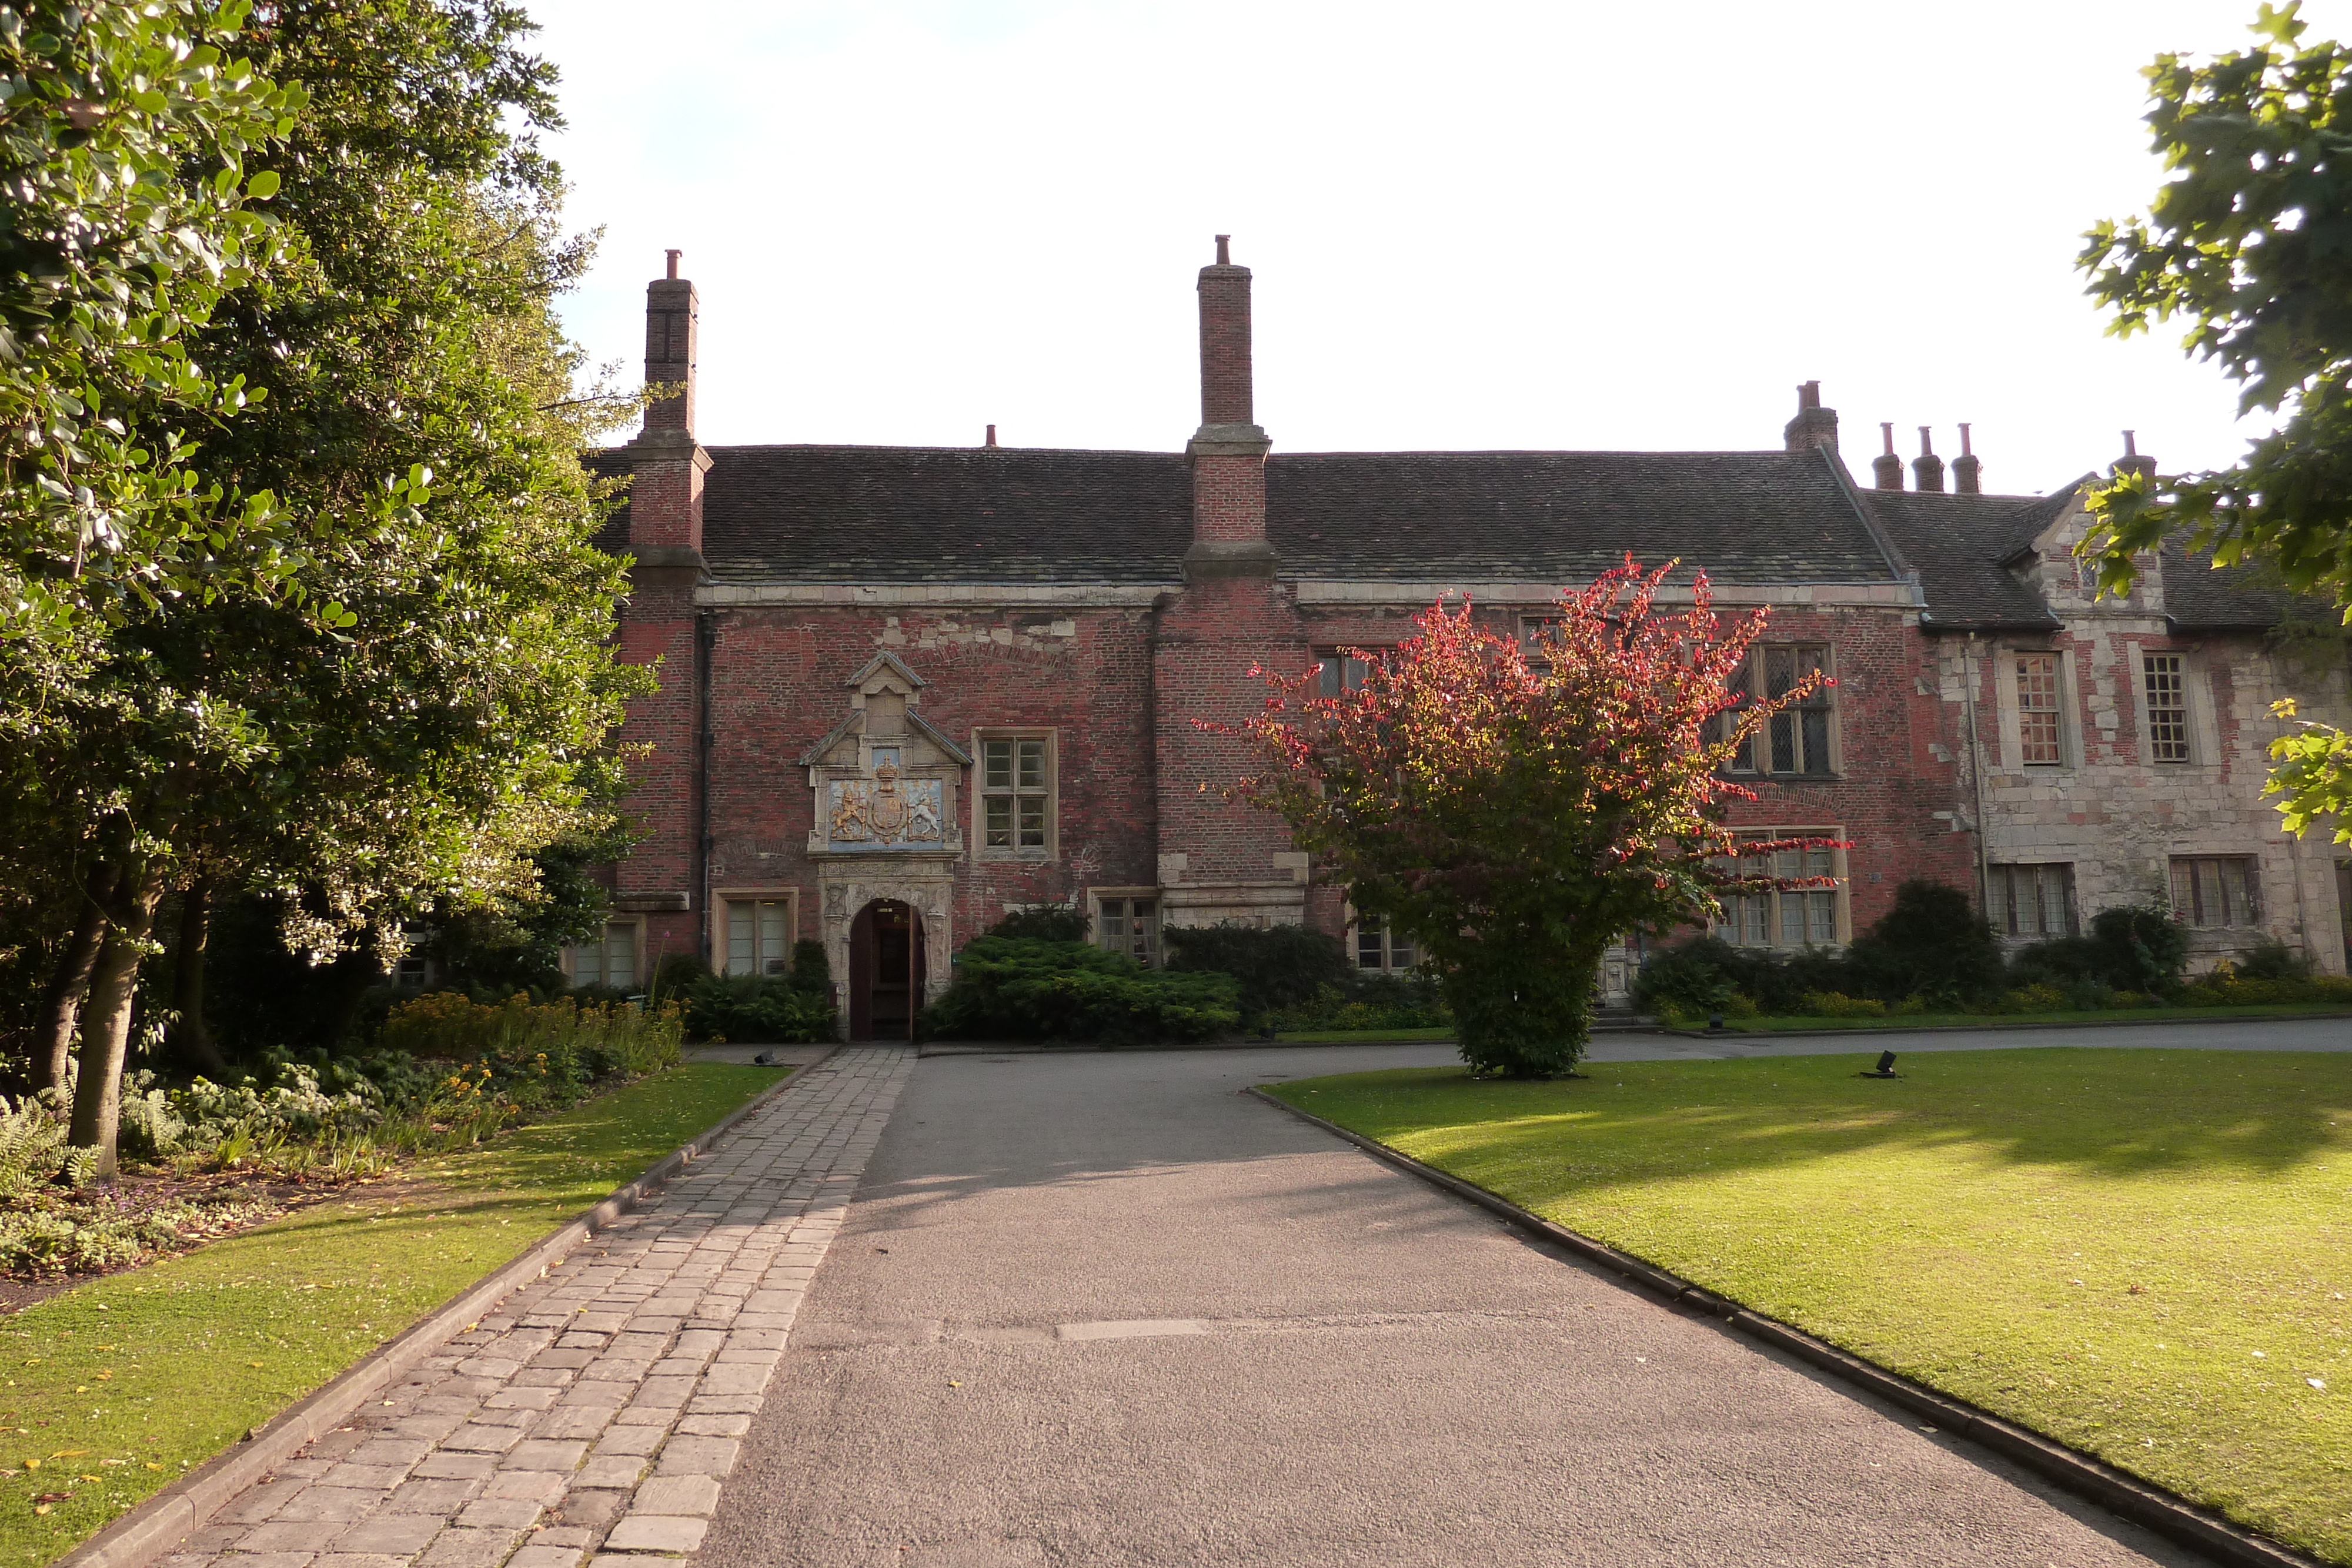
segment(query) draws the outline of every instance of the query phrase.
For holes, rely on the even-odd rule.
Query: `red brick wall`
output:
[[[1255,756],[1241,740],[1202,730],[1194,719],[1235,724],[1263,711],[1267,694],[1263,677],[1250,674],[1254,666],[1294,674],[1312,662],[1306,623],[1275,580],[1240,577],[1197,580],[1161,612],[1155,647],[1160,852],[1186,854],[1185,883],[1266,882],[1281,878],[1271,856],[1292,849],[1286,825],[1255,806],[1225,799],[1223,789],[1255,768]]]
[[[886,646],[928,684],[913,711],[969,751],[976,727],[1054,727],[1057,745],[1057,854],[1050,861],[987,858],[974,841],[971,797],[975,769],[964,772],[955,805],[968,848],[955,869],[958,889],[952,925],[958,946],[1002,916],[1005,904],[1070,903],[1091,886],[1155,884],[1150,777],[1149,612],[1138,609],[900,612],[797,607],[723,612],[717,619],[711,697],[715,737],[710,780],[713,885],[794,886],[801,891],[801,936],[816,936],[817,864],[806,853],[815,800],[798,758],[849,713],[847,680]],[[1056,622],[1073,626],[1072,635],[1054,635]]]

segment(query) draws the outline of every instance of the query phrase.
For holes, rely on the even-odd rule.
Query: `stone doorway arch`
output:
[[[851,920],[849,940],[849,1038],[853,1040],[912,1041],[915,1023],[926,994],[927,968],[923,914],[912,904],[897,899],[872,899]]]

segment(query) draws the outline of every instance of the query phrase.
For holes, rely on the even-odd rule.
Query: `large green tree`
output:
[[[1463,1056],[1477,1071],[1539,1077],[1570,1071],[1588,1044],[1598,967],[1606,948],[1626,933],[1719,915],[1722,891],[1822,885],[1822,878],[1769,879],[1739,875],[1738,859],[1828,841],[1739,841],[1725,822],[1725,804],[1754,794],[1727,776],[1735,758],[1769,718],[1814,691],[1818,674],[1767,697],[1746,697],[1739,674],[1767,620],[1763,610],[1725,624],[1701,573],[1688,608],[1668,612],[1656,600],[1670,567],[1645,572],[1630,561],[1559,601],[1558,616],[1526,645],[1479,626],[1467,602],[1424,612],[1416,636],[1388,652],[1355,651],[1368,670],[1360,689],[1333,698],[1315,695],[1316,675],[1276,681],[1267,710],[1246,727],[1266,766],[1240,790],[1288,821],[1297,841],[1350,889],[1351,902],[1412,938],[1437,971],[1455,1016]]]
[[[226,295],[188,345],[264,396],[211,429],[188,462],[208,485],[268,496],[289,537],[290,572],[277,590],[163,597],[111,624],[100,648],[28,718],[23,791],[107,915],[83,1009],[73,1136],[110,1155],[133,979],[163,890],[185,887],[182,978],[201,953],[202,902],[215,888],[277,890],[293,946],[324,956],[434,904],[530,900],[536,851],[604,825],[614,763],[605,742],[639,676],[614,663],[609,643],[620,568],[590,545],[599,511],[580,454],[612,402],[577,392],[578,357],[554,325],[551,298],[576,277],[587,250],[557,227],[560,179],[532,138],[554,120],[551,70],[530,52],[522,14],[493,0],[285,0],[246,27],[259,68],[304,93],[293,124],[268,155],[285,244],[273,264]]]
[[[2134,557],[2172,536],[2220,565],[2267,561],[2293,591],[2327,596],[2352,623],[2352,48],[2309,39],[2294,1],[2260,6],[2252,47],[2200,61],[2165,54],[2148,68],[2154,147],[2171,173],[2143,214],[2095,227],[2079,258],[2094,298],[2116,309],[2110,333],[2127,336],[2177,317],[2189,322],[2185,350],[2216,362],[2241,386],[2240,413],[2275,414],[2275,427],[2230,468],[2158,476],[2123,471],[2090,497],[2098,525],[2082,547],[2107,590],[2126,590],[2136,574]],[[2338,841],[2352,842],[2352,736],[2309,722],[2274,745],[2272,786],[2289,830],[2299,832],[2334,812]]]

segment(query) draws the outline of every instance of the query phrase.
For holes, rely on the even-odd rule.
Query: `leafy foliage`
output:
[[[578,877],[550,896],[551,847],[591,852],[613,832],[620,760],[604,745],[644,674],[616,663],[609,636],[623,568],[592,546],[603,503],[578,456],[626,402],[579,385],[580,356],[561,336],[551,302],[579,276],[587,250],[557,229],[560,179],[533,140],[554,119],[551,68],[526,50],[529,20],[501,0],[383,0],[272,6],[260,14],[191,3],[152,9],[231,26],[274,88],[266,154],[247,140],[228,149],[273,164],[241,189],[274,193],[270,253],[219,277],[205,313],[172,322],[178,349],[241,396],[193,443],[188,398],[121,404],[126,439],[174,455],[205,510],[205,573],[186,591],[122,593],[47,657],[0,660],[0,804],[24,862],[53,867],[110,900],[108,934],[90,980],[76,1138],[110,1148],[131,991],[153,913],[167,886],[191,880],[273,892],[290,946],[323,957],[373,936],[382,954],[408,918],[547,912],[541,931],[488,930],[476,952],[506,954],[501,979],[530,973],[554,937],[593,918]],[[194,120],[167,149],[226,202],[224,141]],[[257,507],[279,531],[248,546]]]
[[[1085,941],[1090,934],[1086,915],[1077,908],[1055,905],[1034,907],[1009,912],[988,928],[986,935],[1013,938],[1032,938],[1058,942]]]
[[[1770,700],[1742,696],[1735,677],[1767,619],[1761,610],[1727,627],[1717,620],[1706,575],[1695,577],[1691,608],[1668,614],[1655,601],[1672,565],[1646,572],[1630,559],[1560,601],[1559,615],[1528,647],[1478,626],[1468,604],[1436,606],[1418,618],[1419,636],[1389,652],[1345,650],[1368,666],[1361,688],[1339,697],[1316,696],[1316,674],[1272,678],[1267,712],[1244,727],[1267,765],[1239,791],[1282,816],[1364,909],[1413,939],[1445,987],[1465,1060],[1477,1071],[1538,1077],[1572,1070],[1589,1040],[1597,966],[1607,946],[1629,929],[1663,929],[1718,911],[1718,890],[1822,884],[1738,876],[1733,862],[1797,846],[1796,842],[1738,842],[1723,821],[1723,801],[1753,795],[1722,776],[1738,747],[1769,716],[1816,689],[1812,677]]]
[[[1210,926],[1164,927],[1161,936],[1169,949],[1168,970],[1178,972],[1215,972],[1233,976],[1238,983],[1237,1003],[1244,1026],[1256,1027],[1271,1010],[1299,1008],[1327,988],[1346,988],[1356,973],[1339,939],[1297,925],[1256,927],[1227,923]]]
[[[2011,985],[2047,983],[2069,988],[2084,982],[2122,992],[2168,994],[2178,988],[2188,957],[2187,933],[2168,910],[2151,906],[2118,906],[2097,913],[2085,934],[2034,944],[2021,950],[2011,961],[2009,977]]]
[[[2106,590],[2126,591],[2137,572],[2134,557],[2177,533],[2220,566],[2257,559],[2272,563],[2290,591],[2327,595],[2352,622],[2352,50],[2329,40],[2306,42],[2296,0],[2259,7],[2253,47],[2200,63],[2167,53],[2148,68],[2154,147],[2170,172],[2143,216],[2097,225],[2078,258],[2093,297],[2116,312],[2108,331],[2126,336],[2178,317],[2189,322],[2184,350],[2216,362],[2241,386],[2240,413],[2275,413],[2277,426],[2231,468],[2157,477],[2127,469],[2090,496],[2098,526],[2080,548]],[[2273,787],[2290,831],[2301,833],[2324,814],[2337,813],[2336,841],[2352,842],[2352,740],[2336,727],[2311,723],[2273,743]]]
[[[1423,970],[1400,975],[1356,974],[1344,986],[1324,985],[1310,997],[1267,1012],[1262,1022],[1274,1030],[1413,1030],[1450,1026],[1454,1020],[1437,980]]]
[[[1084,942],[987,935],[962,948],[951,987],[924,1015],[924,1030],[939,1038],[1085,1040],[1114,1044],[1209,1039],[1237,1027],[1239,982],[1227,974],[1155,971]]]
[[[1919,995],[1934,1004],[1979,999],[2000,989],[2005,969],[2000,945],[1989,923],[1976,912],[1964,891],[1939,883],[1912,879],[1898,885],[1893,908],[1852,943],[1848,958],[1866,994],[1891,1001]]]
[[[89,638],[167,597],[210,597],[230,575],[267,589],[282,582],[293,565],[271,497],[206,485],[187,465],[196,427],[248,402],[241,379],[211,372],[186,344],[229,291],[247,284],[276,257],[281,235],[257,207],[279,188],[275,172],[246,172],[247,157],[289,132],[306,94],[266,79],[244,56],[247,0],[18,1],[0,7],[0,642],[6,658],[56,674],[86,655]]]

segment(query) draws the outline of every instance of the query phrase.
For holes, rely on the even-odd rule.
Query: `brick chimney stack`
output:
[[[1838,452],[1838,423],[1836,411],[1821,406],[1819,381],[1804,382],[1798,387],[1799,399],[1798,413],[1784,428],[1785,447],[1789,453],[1801,453],[1815,447],[1824,447],[1833,455]]]
[[[647,285],[646,383],[679,389],[648,404],[639,435],[631,443],[630,544],[642,565],[701,569],[703,476],[711,462],[693,435],[699,302],[693,283],[678,277],[680,251],[667,251],[666,275]]]
[[[680,250],[667,250],[666,277],[647,284],[646,378],[649,384],[678,385],[683,389],[678,394],[658,400],[647,407],[645,430],[677,431],[691,438],[694,427],[694,387],[699,301],[692,283],[678,277]]]
[[[1932,451],[1931,427],[1918,427],[1921,440],[1921,454],[1913,463],[1916,489],[1921,492],[1940,493],[1945,490],[1945,465],[1942,459]]]
[[[1186,448],[1193,476],[1194,542],[1185,559],[1188,576],[1271,576],[1276,558],[1266,541],[1265,463],[1271,441],[1255,422],[1252,366],[1251,272],[1230,262],[1229,235],[1217,235],[1217,261],[1201,269],[1198,279],[1202,422]]]
[[[2157,466],[2154,458],[2137,454],[2136,444],[2136,432],[2127,430],[2123,432],[2125,454],[2111,465],[2111,472],[2118,476],[2126,473],[2135,473],[2150,479],[2154,476]]]
[[[646,836],[618,865],[613,894],[616,909],[646,913],[647,951],[704,953],[707,932],[698,916],[708,868],[693,824],[701,789],[696,739],[701,700],[695,593],[707,576],[702,552],[704,478],[712,462],[693,434],[698,300],[693,284],[679,276],[680,251],[668,250],[664,276],[647,284],[646,382],[679,390],[648,404],[641,431],[627,446],[630,601],[621,632],[621,659],[655,670],[658,688],[629,699],[629,735],[651,744],[647,755],[633,763],[627,810],[649,828]]]
[[[1881,426],[1885,448],[1882,454],[1873,460],[1874,487],[1881,490],[1903,490],[1903,462],[1895,450],[1892,422],[1884,422]]]
[[[1958,425],[1963,453],[1950,464],[1955,491],[1959,494],[1972,495],[1980,494],[1980,461],[1972,452],[1969,423],[1963,423]]]

